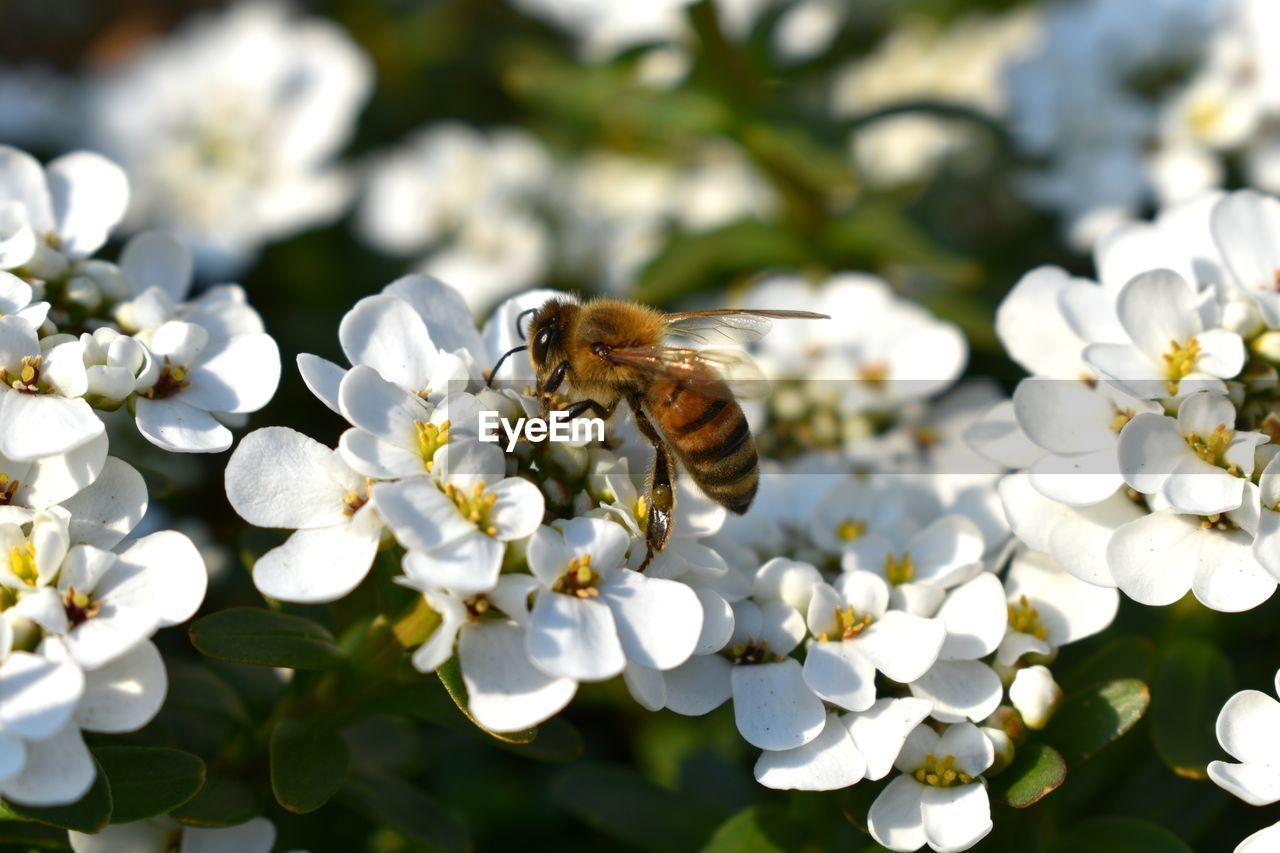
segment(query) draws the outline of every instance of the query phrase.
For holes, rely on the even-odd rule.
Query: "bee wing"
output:
[[[657,377],[688,383],[707,396],[724,397],[756,398],[767,395],[767,380],[751,357],[743,351],[734,349],[703,349],[659,346],[655,347],[614,348],[601,356],[612,363],[646,371]]]
[[[719,309],[704,311],[682,312],[667,314],[667,332],[705,343],[719,342],[744,343],[759,340],[770,331],[773,319],[829,319],[828,315],[803,311],[735,309]]]

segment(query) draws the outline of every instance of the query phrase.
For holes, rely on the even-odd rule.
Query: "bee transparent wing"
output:
[[[659,346],[640,348],[615,348],[601,356],[612,363],[646,371],[659,378],[688,383],[701,393],[714,397],[758,398],[767,395],[767,380],[752,358],[743,351],[734,349],[703,349]]]
[[[667,332],[704,343],[745,343],[758,340],[770,332],[773,319],[830,319],[827,315],[812,312],[779,310],[718,309],[716,310],[672,313],[667,315]]]

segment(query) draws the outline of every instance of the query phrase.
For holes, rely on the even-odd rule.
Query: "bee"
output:
[[[665,313],[633,302],[603,298],[581,303],[556,298],[517,317],[517,332],[529,342],[504,354],[489,376],[493,377],[507,356],[527,348],[545,415],[555,394],[568,386],[583,397],[562,409],[575,419],[589,412],[607,420],[624,400],[632,411],[639,431],[654,448],[656,457],[646,479],[646,554],[641,570],[667,545],[673,528],[677,461],[706,496],[738,515],[746,512],[754,499],[759,481],[758,453],[746,418],[735,397],[764,388],[759,372],[743,351],[667,346],[668,334],[706,343],[717,338],[730,342],[755,341],[769,332],[772,319],[830,319],[827,315],[801,311],[723,310]],[[532,314],[526,335],[519,325],[525,316]]]

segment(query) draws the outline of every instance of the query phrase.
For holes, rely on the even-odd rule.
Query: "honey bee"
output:
[[[672,533],[675,502],[676,461],[707,496],[736,514],[746,513],[755,496],[759,479],[758,455],[748,423],[735,397],[763,389],[764,382],[743,383],[747,378],[762,378],[745,352],[669,346],[664,342],[669,334],[705,343],[718,338],[733,343],[759,339],[769,331],[772,319],[830,319],[827,315],[801,311],[725,310],[664,313],[633,302],[600,298],[582,304],[556,298],[517,317],[517,332],[524,317],[532,313],[525,344],[512,349],[493,367],[492,377],[508,355],[527,349],[537,380],[536,391],[546,411],[561,387],[570,387],[584,398],[562,408],[575,418],[590,412],[607,420],[622,400],[631,408],[640,432],[655,448],[655,458],[646,481],[646,554],[641,570],[665,547]]]

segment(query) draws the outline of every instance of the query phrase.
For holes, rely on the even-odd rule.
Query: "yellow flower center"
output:
[[[885,577],[891,585],[896,586],[911,582],[914,576],[914,564],[910,553],[904,552],[898,559],[892,553],[886,554],[884,566]]]
[[[1193,338],[1184,346],[1175,340],[1170,340],[1170,351],[1162,356],[1164,361],[1167,381],[1167,387],[1170,394],[1176,394],[1181,380],[1188,376],[1196,367],[1201,351],[1198,339]]]
[[[848,518],[838,524],[836,528],[836,535],[839,540],[843,542],[851,542],[857,539],[866,532],[868,525],[865,521],[851,518]]]
[[[343,498],[343,502],[345,506],[344,513],[348,516],[352,516],[368,503],[370,493],[373,483],[372,478],[367,478],[365,484],[365,489],[363,494],[353,490],[346,493]]]
[[[42,394],[49,393],[52,389],[46,384],[41,382],[42,356],[23,356],[16,374],[0,367],[0,381],[14,390],[24,393],[33,394]]]
[[[154,386],[143,392],[144,396],[150,399],[165,399],[173,396],[190,385],[188,370],[184,367],[172,365],[169,358],[165,356],[160,375]]]
[[[63,607],[71,627],[77,626],[97,615],[101,608],[101,602],[95,602],[89,595],[78,592],[73,587],[69,587],[63,597]]]
[[[434,464],[433,458],[436,452],[447,444],[449,437],[450,421],[446,420],[439,425],[428,422],[416,422],[418,447],[419,453],[423,461],[425,470],[429,473],[433,470]]]
[[[488,521],[488,512],[498,500],[495,494],[485,492],[485,484],[479,481],[468,491],[447,483],[444,490],[446,495],[455,505],[464,518],[477,526],[487,535],[492,536],[496,535],[496,527]]]
[[[973,777],[961,770],[955,768],[956,759],[954,755],[948,753],[945,757],[939,758],[931,753],[926,755],[924,764],[913,772],[913,777],[919,782],[934,787],[952,787],[973,783]]]
[[[1027,596],[1023,595],[1016,604],[1010,604],[1008,608],[1009,628],[1013,631],[1030,635],[1042,640],[1047,640],[1047,630],[1040,620],[1038,610],[1030,604]]]
[[[745,643],[739,643],[727,650],[727,655],[730,661],[735,664],[756,664],[774,662],[783,658],[768,651],[768,642],[763,640],[750,640]]]
[[[864,381],[876,385],[881,385],[887,380],[888,372],[888,364],[879,361],[866,364],[857,369],[857,376]]]
[[[552,591],[583,598],[593,598],[599,595],[598,585],[602,577],[591,568],[591,554],[585,554],[571,560],[566,567],[562,575],[552,584]]]
[[[38,573],[36,561],[36,550],[33,543],[28,542],[23,546],[14,546],[10,553],[10,568],[13,574],[29,586],[35,586],[38,579]]]
[[[1112,431],[1119,433],[1130,420],[1134,417],[1135,413],[1130,409],[1123,410],[1117,409],[1114,412],[1114,416],[1109,426]]]
[[[0,506],[4,506],[9,505],[13,501],[20,486],[20,482],[17,479],[11,480],[7,474],[0,472]]]
[[[874,619],[870,614],[858,615],[852,606],[835,607],[835,617],[839,634],[838,640],[851,640],[858,636],[873,623]],[[820,641],[827,642],[833,639],[829,634],[824,633],[819,636]]]
[[[1197,433],[1189,433],[1185,438],[1188,445],[1199,458],[1209,464],[1225,469],[1232,475],[1239,476],[1241,472],[1237,466],[1228,462],[1225,457],[1231,441],[1234,435],[1234,430],[1228,429],[1226,424],[1219,424],[1207,435],[1203,436]]]

